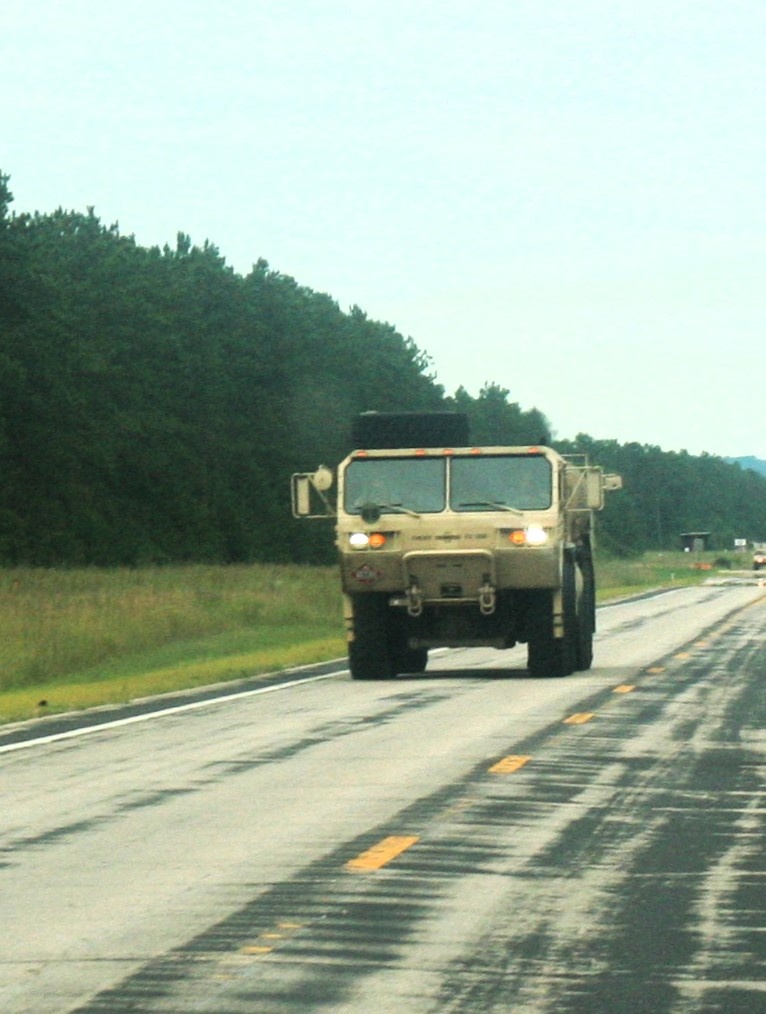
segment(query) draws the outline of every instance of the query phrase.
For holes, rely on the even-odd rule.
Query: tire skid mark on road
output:
[[[699,765],[708,704],[715,697],[723,728],[737,704],[737,687],[705,676],[712,655],[720,669],[753,661],[738,639],[742,621],[736,618],[716,639],[715,653],[708,647],[637,674],[636,692],[614,698],[614,689],[599,690],[585,703],[600,720],[575,733],[559,719],[512,748],[504,759],[534,756],[535,762],[515,769],[514,777],[499,779],[485,761],[464,777],[403,809],[393,820],[344,844],[281,883],[249,885],[250,898],[235,912],[179,948],[161,956],[79,1009],[81,1014],[116,1014],[127,1010],[292,1011],[308,1009],[307,998],[319,998],[327,1008],[350,1009],[366,979],[404,962],[445,906],[490,876],[507,895],[509,922],[474,925],[471,954],[438,973],[442,982],[433,1010],[521,1009],[578,1011],[643,1009],[666,1010],[679,998],[680,984],[710,973],[726,954],[725,947],[694,965],[700,950],[693,934],[675,929],[704,893],[704,869],[713,869],[726,849],[729,873],[704,909],[708,947],[715,951],[715,931],[725,924],[740,950],[737,979],[751,989],[744,957],[751,956],[755,940],[730,925],[732,914],[726,907],[743,887],[740,864],[756,862],[731,824],[732,791],[750,801],[756,768],[749,759],[733,767],[729,743],[719,744],[708,792],[719,833],[701,850],[700,822],[711,820],[711,810],[699,812],[700,795],[691,790],[691,777]],[[344,877],[348,864],[392,836],[392,824],[412,829],[413,844],[368,877]],[[669,737],[676,744],[667,757],[657,750]],[[758,708],[751,707],[751,722],[759,723]],[[761,840],[750,823],[751,844]]]
[[[236,689],[229,685],[135,701],[123,706],[107,706],[82,712],[67,713],[34,721],[20,723],[18,727],[3,728],[0,732],[0,754],[12,753],[20,750],[60,743],[85,736],[230,703],[234,700],[289,690],[299,686],[338,677],[348,670],[336,669],[334,662],[301,667],[306,670],[320,670],[317,674],[295,679],[293,675],[281,673],[258,674],[243,681],[247,686]],[[292,674],[302,670],[295,669]]]
[[[508,876],[508,851],[493,841],[498,821],[507,826],[510,814],[498,812],[498,798],[488,789],[487,764],[480,764],[462,780],[407,808],[396,821],[401,825],[433,830],[424,849],[424,834],[418,835],[418,849],[398,857],[394,868],[381,868],[366,889],[338,889],[337,874],[355,855],[373,852],[384,828],[346,845],[295,878],[295,883],[273,885],[238,912],[185,946],[149,964],[114,990],[107,990],[81,1009],[82,1013],[129,1010],[138,997],[152,996],[152,1011],[177,1009],[178,995],[195,996],[200,979],[231,984],[247,979],[253,961],[281,959],[311,968],[316,964],[332,968],[332,988],[322,978],[322,996],[335,992],[341,1002],[347,980],[351,981],[372,967],[396,960],[420,922],[432,917],[447,884],[475,873]],[[514,803],[518,823],[533,826],[543,817],[549,820],[565,805],[578,807],[584,785],[598,778],[598,771],[572,763],[568,770],[574,774],[541,791],[525,813]],[[276,941],[266,935],[279,920],[289,920],[301,925],[301,933]],[[286,1009],[298,1001],[288,978],[277,990]],[[551,735],[563,735],[552,721],[549,730],[541,730],[531,739],[542,744]],[[302,973],[297,990],[315,989]],[[359,843],[372,841],[360,852]],[[248,1002],[257,1003],[257,991]],[[465,833],[473,828],[473,841]]]
[[[466,777],[405,808],[395,822],[400,826],[423,828],[417,847],[401,854],[393,865],[379,869],[372,877],[337,880],[351,858],[371,850],[382,838],[390,836],[390,823],[345,844],[285,882],[254,889],[252,899],[232,915],[183,946],[153,960],[114,989],[105,990],[79,1009],[80,1014],[113,1014],[134,1009],[149,998],[151,1011],[178,1010],[200,994],[201,982],[227,984],[248,998],[243,1010],[257,1009],[263,995],[268,995],[269,1010],[301,1009],[301,996],[322,994],[325,1003],[342,1002],[357,979],[375,968],[399,961],[422,922],[432,919],[449,885],[474,874],[509,874],[507,849],[494,841],[491,784],[497,780],[488,776],[486,761],[470,771]],[[582,792],[582,784],[595,774],[591,769],[557,785],[552,795],[534,803],[528,818],[532,824],[543,814],[548,817]],[[303,930],[275,947],[262,936],[281,920],[299,922]],[[259,986],[248,985],[255,960],[259,963]],[[267,962],[280,962],[277,972],[264,971]],[[531,739],[544,743],[547,734],[543,729]],[[559,735],[560,726],[553,721],[550,734]],[[476,832],[472,837],[465,832],[472,827]]]
[[[628,764],[606,812],[591,809],[575,822],[555,847],[532,858],[519,880],[538,868],[550,890],[528,895],[534,908],[525,909],[523,881],[514,897],[514,920],[486,933],[442,987],[439,1010],[455,1012],[518,1007],[538,1011],[590,1012],[594,1010],[752,1010],[753,997],[765,991],[762,962],[764,861],[762,851],[764,812],[763,761],[765,736],[757,737],[757,755],[745,730],[762,728],[766,719],[758,676],[764,673],[763,652],[741,618],[729,624],[715,664],[705,669],[692,658],[674,664],[661,682],[653,676],[630,701],[631,724],[604,743]],[[626,716],[623,706],[605,712],[598,730],[608,736],[608,720]],[[670,729],[678,748],[663,761],[659,746]],[[651,696],[664,698],[664,712],[656,712]],[[690,707],[696,710],[693,723],[683,720]],[[732,671],[744,674],[739,684],[731,680]],[[727,672],[727,682],[718,680],[719,669]],[[700,769],[708,773],[699,789]]]
[[[164,806],[178,798],[204,791],[214,784],[235,775],[245,775],[254,769],[290,759],[331,739],[361,734],[375,727],[395,721],[399,716],[436,705],[445,698],[446,693],[422,689],[417,691],[406,691],[395,695],[388,704],[371,718],[366,712],[345,721],[319,724],[300,739],[270,750],[255,748],[234,758],[208,765],[187,784],[171,784],[112,798],[98,818],[68,823],[44,829],[33,835],[25,834],[8,838],[0,844],[0,852],[10,854],[28,849],[54,846],[77,835],[87,834],[95,828],[121,820],[138,810]]]

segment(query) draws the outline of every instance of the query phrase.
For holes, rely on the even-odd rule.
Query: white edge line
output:
[[[96,724],[6,745],[0,747],[0,755],[24,749],[79,737],[106,730],[143,722],[171,715],[229,702],[233,700],[289,689],[298,686],[328,679],[336,676],[347,670],[341,669],[333,672],[240,692],[236,692],[189,703],[156,710],[125,718]]]

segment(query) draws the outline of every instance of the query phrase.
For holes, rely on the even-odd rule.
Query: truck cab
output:
[[[484,446],[435,444],[429,439],[420,446],[357,446],[337,468],[337,502],[333,509],[324,495],[333,479],[327,470],[293,476],[293,511],[298,516],[310,516],[312,497],[318,493],[336,517],[336,537],[352,678],[361,679],[389,678],[399,672],[420,672],[426,667],[428,649],[436,647],[489,646],[502,649],[526,642],[532,675],[561,675],[591,666],[595,610],[592,514],[603,506],[604,489],[617,488],[616,476],[607,478],[583,459],[567,459],[549,446]],[[380,438],[378,418],[371,434],[379,444],[397,442]]]

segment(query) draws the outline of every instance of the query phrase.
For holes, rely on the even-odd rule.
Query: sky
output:
[[[539,408],[561,439],[579,434],[723,456],[766,455],[766,2],[758,0],[264,0],[5,0],[0,46],[0,171],[9,175],[15,213],[88,209],[144,246],[174,244],[178,231],[214,243],[233,270],[246,275],[259,258],[304,286],[391,324],[430,357],[432,370],[449,395],[462,385],[475,397],[485,383],[498,384],[524,409]]]

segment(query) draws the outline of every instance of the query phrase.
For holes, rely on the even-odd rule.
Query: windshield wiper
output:
[[[519,516],[523,516],[523,512],[518,509],[503,503],[494,501],[471,501],[469,502],[462,502],[458,504],[458,509],[481,508],[489,508],[513,513]]]
[[[419,519],[422,515],[400,504],[378,503],[369,502],[364,504],[361,508],[360,513],[363,519],[369,523],[374,523],[378,521],[383,511],[404,514]]]

